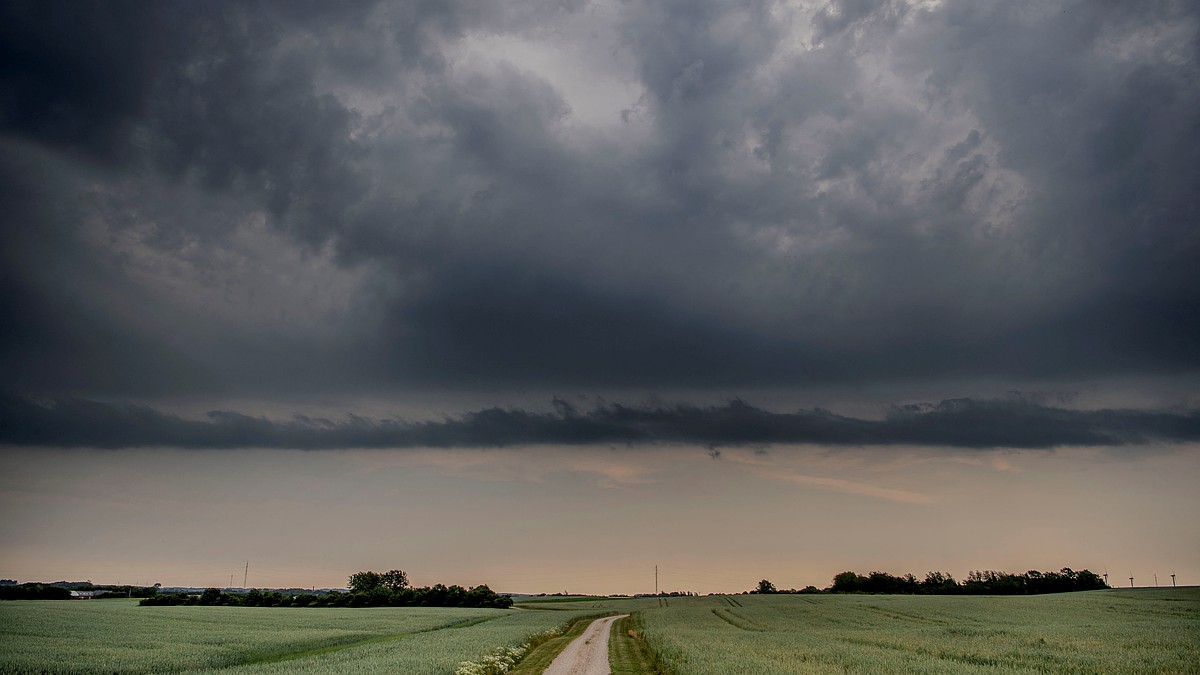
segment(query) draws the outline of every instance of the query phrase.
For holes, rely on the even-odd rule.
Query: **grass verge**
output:
[[[613,614],[612,611],[576,619],[562,635],[548,639],[536,644],[531,644],[529,651],[510,673],[517,675],[540,675],[571,641],[579,637],[590,624],[597,619]]]
[[[614,622],[609,644],[609,658],[611,671],[615,675],[668,675],[669,671],[655,656],[644,640],[641,622],[634,615],[625,617]]]

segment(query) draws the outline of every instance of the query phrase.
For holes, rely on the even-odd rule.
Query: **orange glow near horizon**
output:
[[[250,587],[343,587],[349,574],[364,569],[405,568],[414,584],[487,584],[499,592],[615,594],[650,593],[657,563],[662,590],[704,592],[744,592],[766,577],[780,588],[825,587],[838,571],[913,573],[941,570],[961,579],[971,570],[1087,569],[1120,577],[1200,580],[1199,526],[1177,514],[1197,511],[1193,478],[1200,468],[1198,448],[1188,446],[1132,452],[1086,449],[1063,451],[952,451],[911,448],[833,450],[817,447],[723,448],[715,459],[704,447],[654,446],[615,449],[589,447],[462,450],[305,452],[291,451],[12,451],[0,487],[5,547],[0,553],[0,577],[29,581],[73,580],[182,586],[240,586],[244,563],[250,560]]]

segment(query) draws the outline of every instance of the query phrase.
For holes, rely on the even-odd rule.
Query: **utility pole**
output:
[[[245,567],[244,573],[243,586],[242,588],[245,589],[247,585],[248,571],[248,566],[249,564],[247,560]]]

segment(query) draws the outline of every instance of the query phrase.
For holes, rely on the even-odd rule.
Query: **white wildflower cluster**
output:
[[[454,675],[497,675],[509,672],[528,651],[528,644],[524,645],[500,648],[489,654],[484,655],[477,661],[469,661],[461,662]]]
[[[493,655],[483,657],[486,663],[489,659],[499,669],[494,672],[502,673],[511,669],[526,653],[529,648],[525,645],[517,647],[508,647],[498,651]]]
[[[561,635],[563,631],[559,628],[550,628],[523,645],[497,648],[490,653],[482,656],[478,661],[467,661],[461,662],[454,675],[499,675],[509,672],[528,652],[532,643],[542,641]]]

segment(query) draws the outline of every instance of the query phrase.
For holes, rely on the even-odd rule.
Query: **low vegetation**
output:
[[[158,585],[146,587],[123,585],[94,585],[88,582],[71,582],[63,581],[48,583],[35,582],[19,584],[12,580],[3,580],[0,584],[0,600],[65,600],[73,598],[72,592],[90,594],[90,597],[103,599],[120,598],[143,598],[152,597],[158,593]]]
[[[896,576],[882,572],[872,572],[866,576],[849,571],[836,575],[829,591],[837,593],[930,594],[1025,595],[1099,590],[1109,588],[1100,576],[1086,569],[1077,572],[1065,567],[1058,572],[1029,571],[1021,575],[991,570],[970,572],[967,579],[959,584],[949,573],[929,572],[920,582],[911,574]]]
[[[0,604],[0,673],[97,673],[208,672],[219,668],[226,675],[309,673],[360,673],[401,672],[412,675],[450,675],[465,661],[472,661],[501,647],[517,646],[550,629],[562,628],[576,618],[596,612],[545,612],[487,609],[411,607],[370,609],[321,608],[304,611],[277,608],[205,607],[138,607],[134,601],[116,600],[109,602],[74,602],[36,601]]]
[[[611,672],[615,675],[665,674],[669,672],[647,645],[644,638],[644,632],[638,619],[633,616],[627,616],[614,622],[609,645],[609,657]]]
[[[874,570],[866,576],[850,571],[835,575],[832,585],[822,590],[810,585],[801,589],[779,590],[771,581],[764,579],[749,593],[760,594],[866,593],[873,594],[921,594],[936,595],[959,594],[996,595],[1030,595],[1108,589],[1108,585],[1100,576],[1086,569],[1078,572],[1066,567],[1057,572],[1029,571],[1021,575],[991,570],[970,572],[967,579],[960,583],[947,573],[934,571],[927,573],[922,581],[911,574],[899,576]]]
[[[300,607],[452,607],[505,609],[513,606],[510,596],[497,594],[484,584],[468,589],[455,585],[449,587],[438,584],[430,587],[412,588],[393,591],[379,589],[366,592],[331,592],[323,594],[292,594],[254,589],[244,593],[232,593],[211,587],[198,595],[182,593],[169,593],[143,599],[140,604],[146,606],[186,605],[193,606]]]
[[[798,594],[764,593],[701,597],[589,598],[576,602],[530,603],[528,609],[406,607],[363,609],[324,607],[302,611],[263,607],[138,607],[133,600],[83,602],[37,601],[0,603],[0,672],[133,673],[172,672],[201,673],[219,669],[227,675],[401,672],[422,675],[476,672],[540,672],[570,639],[557,630],[581,631],[589,620],[614,611],[633,615],[614,624],[609,650],[613,672],[622,675],[672,673],[676,675],[814,673],[1200,672],[1200,588],[1116,590],[1021,596],[940,595]]]
[[[147,606],[175,605],[281,607],[452,607],[508,609],[513,603],[511,597],[497,594],[484,584],[469,589],[456,585],[447,586],[439,584],[427,587],[413,588],[408,585],[407,575],[402,570],[392,570],[381,574],[371,571],[359,572],[349,577],[348,593],[334,592],[319,594],[301,593],[293,594],[253,589],[244,593],[233,593],[210,587],[198,595],[183,593],[160,594],[144,599],[140,604]]]
[[[1025,672],[1120,673],[1135,672],[1200,673],[1200,589],[1140,589],[1016,597],[871,595],[738,595],[672,600],[667,607],[643,607],[638,611],[647,644],[673,672],[690,675],[853,672],[862,673],[1000,673]]]

